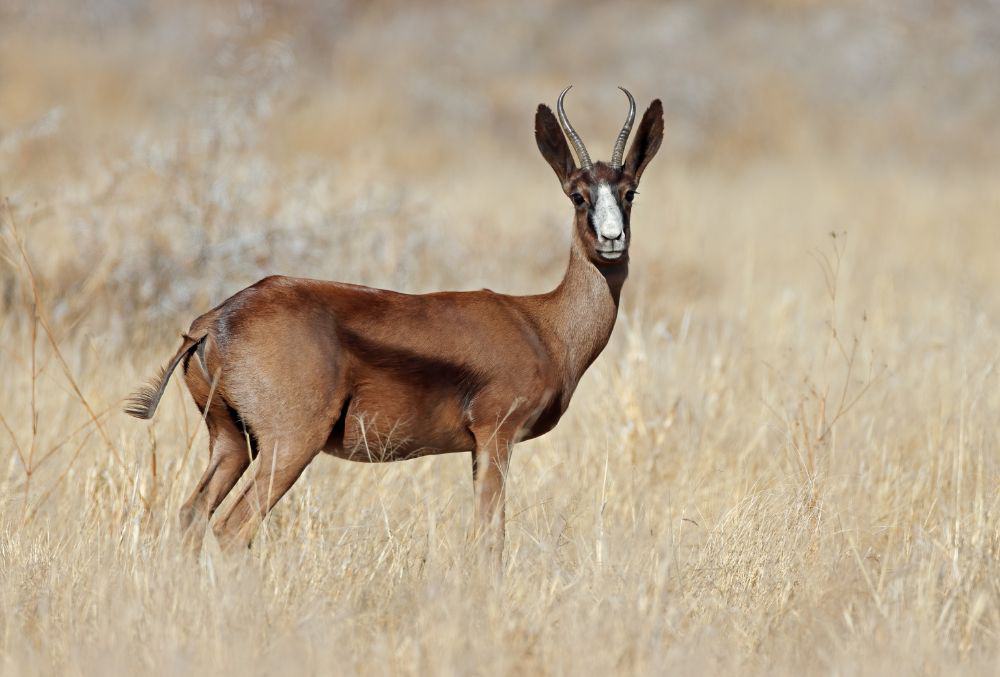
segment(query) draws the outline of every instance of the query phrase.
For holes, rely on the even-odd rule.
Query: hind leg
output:
[[[220,356],[225,363],[221,394],[234,408],[238,416],[254,434],[259,452],[255,465],[248,469],[243,483],[234,490],[231,502],[212,526],[223,549],[248,546],[265,515],[290,488],[329,438],[348,392],[344,377],[344,360],[335,336],[329,335],[329,312],[307,300],[294,290],[298,283],[280,278],[269,278],[256,286],[261,305],[251,302],[228,315],[222,328],[227,337],[225,349]],[[213,352],[208,353],[208,370],[214,369]]]
[[[272,436],[261,440],[260,453],[251,474],[253,478],[242,487],[238,497],[214,526],[214,532],[223,550],[232,550],[248,547],[265,516],[291,487],[307,466],[319,453],[321,442],[288,435],[282,443]]]
[[[180,511],[180,524],[185,546],[196,554],[200,549],[205,531],[212,515],[249,465],[251,453],[244,436],[230,418],[226,416],[221,418],[215,417],[207,422],[210,436],[210,456],[207,468],[195,489]]]

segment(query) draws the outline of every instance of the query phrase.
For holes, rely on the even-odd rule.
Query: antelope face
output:
[[[560,180],[563,190],[572,202],[575,212],[575,236],[591,260],[598,265],[620,264],[627,261],[630,242],[630,211],[641,175],[661,144],[663,133],[662,103],[654,99],[644,114],[629,152],[625,157],[625,146],[635,118],[635,103],[631,93],[620,87],[629,99],[629,111],[625,122],[615,142],[610,163],[592,162],[585,146],[566,116],[563,103],[568,87],[559,96],[557,107],[558,120],[548,107],[540,104],[536,114],[535,129],[536,141],[542,154]],[[580,162],[578,167],[569,148],[567,136],[572,143]]]
[[[587,171],[577,171],[566,189],[575,209],[576,234],[591,259],[597,263],[620,262],[626,260],[630,241],[630,209],[636,194],[635,188],[637,183],[632,177],[603,163],[599,163]]]

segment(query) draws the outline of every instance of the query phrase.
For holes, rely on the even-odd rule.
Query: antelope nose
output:
[[[624,237],[624,230],[612,224],[604,225],[600,230],[600,233],[603,239],[610,241],[616,241]]]

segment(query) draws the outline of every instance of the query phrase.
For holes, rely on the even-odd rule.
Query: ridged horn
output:
[[[580,163],[581,169],[587,170],[591,169],[593,165],[585,146],[581,139],[569,121],[564,108],[564,98],[567,92],[571,89],[572,84],[564,89],[558,98],[557,105],[557,111],[560,124],[565,134],[571,141],[574,147]]]
[[[623,159],[625,150],[625,146],[631,131],[634,122],[636,110],[635,100],[629,91],[622,87],[618,87],[629,98],[629,109],[626,120],[616,140],[613,151],[610,164],[614,168],[621,168],[623,164]]]

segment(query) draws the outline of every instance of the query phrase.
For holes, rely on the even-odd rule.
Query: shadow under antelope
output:
[[[560,284],[547,294],[508,296],[488,290],[413,295],[336,282],[273,276],[244,289],[193,322],[177,352],[155,380],[130,397],[125,412],[140,419],[151,419],[173,370],[181,364],[185,382],[206,423],[210,439],[208,467],[181,511],[180,520],[187,544],[198,550],[209,520],[255,458],[256,463],[228,509],[216,521],[213,529],[223,549],[248,547],[262,519],[321,451],[354,461],[393,461],[434,454],[471,451],[477,530],[500,565],[504,533],[505,479],[513,444],[549,432],[564,413],[582,375],[607,344],[616,319],[621,289],[628,273],[631,207],[641,175],[659,148],[663,134],[662,104],[655,99],[644,113],[627,156],[624,151],[635,117],[635,101],[626,89],[630,109],[608,163],[593,162],[563,109],[567,87],[557,99],[558,119],[546,105],[538,105],[534,124],[537,146],[557,177],[575,212],[568,267]],[[393,440],[388,447],[373,449],[371,440]],[[580,166],[575,162],[566,137],[573,143]]]

